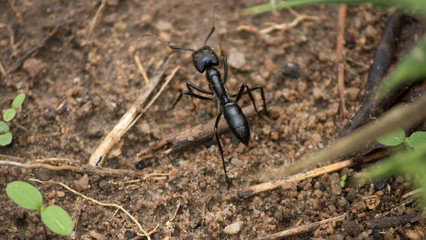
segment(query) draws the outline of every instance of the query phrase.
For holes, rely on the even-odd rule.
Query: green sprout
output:
[[[347,175],[343,175],[341,178],[340,184],[341,188],[344,188],[345,187],[345,183],[347,178]]]
[[[65,210],[58,206],[49,206],[45,208],[42,203],[42,195],[35,187],[28,183],[20,181],[15,181],[8,184],[6,188],[6,192],[9,198],[13,200],[17,204],[22,207],[27,209],[39,211],[43,222],[47,227],[55,233],[61,235],[67,236],[71,233],[74,225],[70,216]]]
[[[416,150],[416,149],[425,148],[426,146],[426,132],[422,131],[418,131],[413,133],[410,137],[405,137],[405,132],[401,129],[397,129],[397,130],[377,139],[378,142],[384,145],[394,147],[399,145],[403,143],[410,148]]]
[[[5,121],[0,121],[0,146],[4,146],[9,145],[12,141],[12,135],[8,126],[8,125],[5,123],[10,121],[14,118],[16,114],[16,110],[20,107],[25,99],[25,94],[23,93],[19,93],[15,98],[12,103],[12,107],[6,110],[3,114],[3,120]]]

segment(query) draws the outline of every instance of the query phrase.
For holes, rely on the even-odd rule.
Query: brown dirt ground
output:
[[[0,61],[7,71],[29,50],[36,45],[50,27],[59,26],[59,32],[33,57],[42,61],[32,66],[41,72],[29,75],[30,67],[20,68],[0,80],[0,109],[7,109],[17,92],[26,92],[27,100],[11,125],[14,141],[12,146],[0,148],[3,160],[21,156],[18,162],[47,158],[65,158],[69,161],[49,164],[86,164],[92,152],[134,101],[144,82],[133,59],[137,55],[150,76],[155,68],[171,51],[151,38],[141,38],[142,34],[151,32],[176,45],[199,49],[210,28],[212,3],[205,1],[109,1],[89,39],[88,28],[101,1],[12,1],[0,1]],[[222,202],[221,197],[227,190],[217,146],[213,141],[175,155],[147,160],[143,173],[173,172],[166,180],[139,180],[127,177],[103,177],[90,173],[87,178],[79,173],[1,166],[0,233],[2,239],[43,239],[43,226],[36,212],[22,209],[7,198],[4,189],[9,181],[34,179],[59,181],[99,201],[119,204],[129,211],[147,231],[159,226],[152,239],[251,239],[280,231],[298,224],[302,225],[339,215],[346,212],[348,216],[345,221],[321,227],[293,238],[298,239],[403,239],[425,233],[423,222],[416,222],[373,230],[364,223],[380,214],[395,216],[419,212],[417,204],[402,204],[401,196],[410,190],[408,176],[390,179],[386,187],[379,191],[369,184],[361,185],[351,184],[350,177],[360,169],[347,169],[261,194],[236,202]],[[246,64],[230,63],[230,78],[226,87],[235,93],[243,82],[264,87],[271,112],[271,118],[250,118],[251,141],[248,147],[236,144],[229,133],[221,136],[226,158],[231,159],[227,166],[234,189],[259,183],[255,173],[287,163],[332,141],[347,120],[340,117],[336,75],[337,6],[319,5],[293,9],[300,14],[316,16],[318,20],[304,20],[293,28],[262,33],[255,30],[265,28],[272,24],[288,23],[297,18],[287,10],[255,15],[243,15],[242,9],[267,1],[253,1],[249,4],[238,1],[219,1],[215,10],[215,32],[208,43],[219,53],[230,58],[243,54]],[[179,51],[166,76],[175,65],[182,67],[160,98],[123,138],[115,155],[105,160],[104,167],[135,170],[134,163],[136,153],[158,140],[214,118],[218,113],[216,103],[196,100],[197,110],[193,112],[190,99],[186,96],[172,111],[162,111],[170,106],[187,80],[208,88],[204,75],[197,73],[192,64],[191,53]],[[388,15],[368,6],[350,6],[347,13],[345,82],[347,90],[346,102],[350,117],[358,108],[369,65]],[[72,215],[76,225],[74,239],[126,239],[138,230],[122,212],[87,201],[57,185],[32,182],[42,193],[46,204],[55,204],[64,208]],[[289,63],[299,64],[299,77],[282,76],[281,69]],[[380,205],[368,210],[363,196],[379,195]],[[234,236],[224,232],[225,227],[236,221],[242,221],[241,229]],[[10,42],[11,32],[7,29],[19,23],[14,45]],[[347,187],[339,188],[340,176],[349,175]],[[61,239],[49,231],[49,239]],[[245,96],[241,106],[251,104]],[[256,92],[255,97],[260,104],[260,95]]]

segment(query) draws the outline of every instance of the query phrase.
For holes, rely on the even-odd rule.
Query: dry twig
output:
[[[291,236],[299,234],[310,231],[321,226],[332,222],[336,222],[343,221],[345,218],[347,214],[345,213],[338,216],[332,218],[326,219],[316,222],[301,226],[294,227],[277,233],[258,238],[258,240],[273,240],[280,239]]]
[[[251,32],[263,34],[267,34],[273,31],[279,30],[280,31],[284,31],[295,27],[301,22],[307,20],[317,21],[321,18],[315,16],[311,16],[300,14],[290,8],[288,9],[290,13],[294,15],[296,18],[292,21],[289,23],[278,24],[276,23],[270,23],[270,26],[260,30],[257,28],[253,26],[247,25],[241,25],[237,27],[237,31],[241,31],[243,30]]]
[[[306,179],[316,177],[328,173],[337,171],[345,168],[354,166],[358,162],[353,159],[343,161],[339,162],[322,167],[303,173],[296,174],[288,177],[284,179],[267,182],[261,184],[250,186],[244,189],[236,191],[231,191],[226,194],[222,199],[224,201],[228,201],[239,200],[263,192],[272,190],[281,186],[287,183],[293,183],[301,181]],[[383,157],[384,152],[378,152],[363,159],[364,163]]]
[[[336,54],[338,65],[338,77],[337,75],[340,101],[340,105],[342,120],[346,115],[347,111],[345,103],[344,92],[345,92],[344,83],[344,73],[345,57],[343,45],[344,45],[344,38],[345,24],[346,10],[346,6],[345,4],[341,4],[339,8],[339,29],[338,33],[336,50]]]
[[[140,61],[139,57],[136,55],[135,54],[134,59],[136,64],[138,68],[142,75],[146,85],[147,84],[149,83],[149,79],[144,68],[143,67],[143,66]]]
[[[40,163],[23,163],[7,160],[0,160],[0,165],[13,166],[30,169],[41,168],[50,170],[55,171],[69,171],[81,173],[96,174],[96,175],[105,176],[124,177],[126,176],[136,178],[140,178],[145,179],[149,174],[144,177],[142,173],[132,170],[119,169],[103,168],[97,168],[89,165],[77,166],[66,165],[62,166],[56,166],[48,164]]]
[[[214,136],[214,130],[215,118],[204,124],[201,124],[169,137],[158,142],[140,151],[137,155],[138,156],[135,160],[136,162],[139,161],[145,157],[145,155],[151,154],[158,151],[161,151],[160,155],[166,155],[175,153],[181,151],[197,144],[198,145],[201,143],[210,139]],[[243,111],[247,118],[256,115],[256,113],[252,105],[243,108]],[[226,122],[227,121],[220,121],[218,128],[218,133],[222,134],[230,130]],[[263,110],[260,106],[259,111]]]
[[[30,181],[34,181],[42,183],[42,184],[51,183],[59,185],[63,187],[69,191],[77,195],[82,197],[87,200],[89,200],[101,206],[112,207],[113,207],[125,213],[136,225],[143,234],[149,240],[151,239],[150,236],[153,233],[149,233],[145,231],[137,220],[137,219],[132,216],[129,212],[120,205],[112,203],[104,203],[97,200],[84,195],[85,194],[80,193],[73,189],[69,187],[63,183],[52,180],[47,181],[43,181],[36,179],[29,179]]]
[[[164,73],[169,66],[173,57],[171,55],[157,70],[152,79],[140,92],[139,96],[137,99],[114,127],[112,130],[98,147],[92,154],[89,160],[89,165],[95,166],[99,163],[104,160],[110,150],[121,138],[127,131],[140,117],[146,109],[141,109],[153,91],[160,81]],[[176,68],[169,77],[172,78],[177,70]],[[157,96],[152,99],[156,99]],[[152,102],[148,105],[152,104]]]
[[[89,26],[89,28],[87,34],[87,38],[88,40],[90,36],[99,19],[104,8],[106,4],[107,0],[102,0],[100,5],[97,10],[94,17],[93,18]]]

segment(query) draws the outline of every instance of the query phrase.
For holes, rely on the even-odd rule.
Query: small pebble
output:
[[[243,53],[239,51],[235,48],[231,48],[229,54],[228,60],[228,64],[233,67],[239,69],[243,67],[245,65],[246,61],[246,60]]]
[[[93,230],[91,230],[90,232],[89,230],[89,235],[95,239],[98,240],[106,240],[107,238],[103,235]]]
[[[419,240],[423,238],[421,236],[417,231],[409,229],[405,231],[404,232],[404,236],[408,238],[406,239],[415,240]]]
[[[237,167],[242,167],[244,165],[243,161],[239,160],[241,159],[236,158],[232,158],[231,163]]]
[[[56,193],[54,190],[53,191],[49,193],[47,197],[49,198],[47,199],[53,199]]]
[[[346,88],[345,91],[348,97],[351,101],[356,101],[358,99],[359,93],[360,92],[359,88],[355,88],[351,87],[353,88]]]
[[[84,174],[84,176],[78,180],[76,180],[73,182],[74,186],[75,187],[77,191],[83,191],[88,189],[89,187],[89,179],[87,174]]]
[[[64,197],[65,196],[65,192],[61,191],[58,191],[57,194],[58,197]]]
[[[300,72],[300,68],[298,64],[292,63],[286,63],[281,69],[281,74],[284,76],[292,78],[299,78],[301,76]]]
[[[241,229],[243,223],[242,221],[239,221],[235,222],[229,225],[224,228],[224,232],[228,233],[229,234],[234,234],[238,233]]]
[[[321,190],[317,189],[314,191],[314,195],[318,198],[321,198],[323,194],[323,192]]]
[[[32,78],[33,78],[38,75],[38,74],[44,70],[45,66],[42,60],[34,58],[30,58],[26,60],[25,60],[22,66],[22,69],[29,73]]]
[[[344,207],[347,205],[347,200],[343,197],[341,197],[338,201],[337,203],[339,205],[337,206]]]

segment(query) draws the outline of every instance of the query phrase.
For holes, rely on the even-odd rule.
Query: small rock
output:
[[[355,88],[351,87],[353,88],[346,88],[345,90],[348,97],[351,101],[356,101],[358,99],[359,93],[360,92],[359,88]]]
[[[418,240],[422,239],[420,234],[417,231],[409,229],[405,231],[404,232],[405,237],[407,237],[407,239],[414,240]]]
[[[33,78],[38,75],[41,71],[43,71],[45,67],[43,61],[39,59],[34,58],[30,58],[26,60],[25,60],[22,66],[23,70],[27,71],[30,75]]]
[[[237,69],[239,69],[243,67],[245,65],[246,61],[246,60],[243,53],[239,51],[235,48],[231,48],[229,53],[228,62],[229,65]]]
[[[103,235],[93,230],[91,230],[90,232],[89,230],[89,235],[97,240],[106,240],[107,238]]]
[[[362,229],[360,227],[356,222],[347,220],[344,220],[342,223],[342,229],[345,233],[349,235],[354,236],[360,233]]]
[[[314,191],[314,195],[318,198],[321,198],[323,194],[323,192],[321,190],[317,189]]]
[[[338,201],[337,203],[339,205],[337,206],[344,207],[347,205],[347,200],[343,197],[341,197]]]
[[[49,198],[47,199],[53,199],[56,193],[54,189],[53,191],[49,193],[47,197]]]
[[[123,22],[118,22],[114,24],[114,30],[120,33],[125,33],[123,32],[127,31],[127,24]]]
[[[232,158],[231,163],[237,167],[242,167],[244,163],[240,159],[236,158]]]
[[[325,98],[326,94],[324,90],[324,89],[316,87],[314,87],[312,91],[313,96],[315,100],[321,99]]]
[[[65,192],[61,191],[59,191],[56,193],[58,197],[62,197],[61,198],[65,196]]]
[[[286,63],[281,69],[281,73],[284,77],[285,76],[292,78],[299,78],[301,76],[300,72],[300,68],[298,64],[292,63]]]
[[[157,29],[160,31],[167,31],[173,28],[172,24],[170,22],[163,20],[159,20],[156,25]]]
[[[332,174],[330,178],[330,185],[332,194],[336,196],[340,195],[342,191],[340,184],[340,180],[339,175],[335,173],[336,174]]]
[[[84,176],[78,180],[76,180],[73,182],[74,186],[75,187],[77,191],[83,191],[88,189],[89,187],[89,179],[87,174],[84,174]]]
[[[229,225],[228,225],[224,228],[224,232],[228,233],[229,234],[234,234],[238,233],[241,229],[243,223],[242,221],[238,221],[233,223]]]
[[[333,213],[336,212],[337,209],[336,209],[335,205],[332,204],[328,206],[329,210]]]

